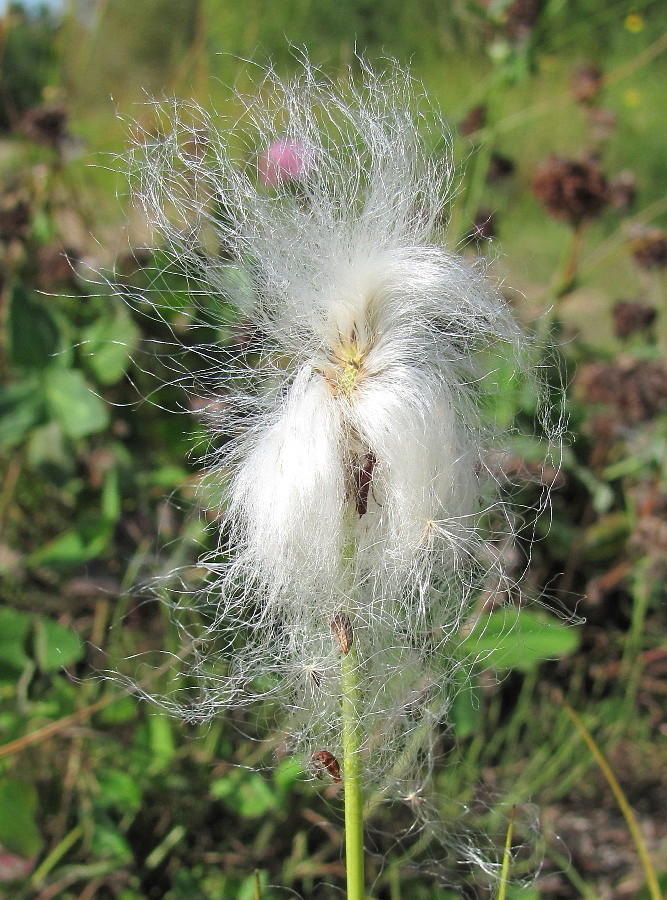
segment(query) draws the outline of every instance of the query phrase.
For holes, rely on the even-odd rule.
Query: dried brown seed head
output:
[[[620,338],[626,338],[632,334],[648,328],[653,324],[657,316],[657,310],[648,304],[639,301],[619,300],[614,306],[612,311],[615,335]]]
[[[667,233],[659,228],[652,228],[644,231],[631,241],[631,249],[634,260],[639,267],[646,270],[663,268],[667,267]]]
[[[41,104],[28,109],[25,113],[21,122],[21,130],[36,143],[56,147],[64,137],[69,113],[65,106],[57,104]]]
[[[635,174],[630,170],[623,170],[611,177],[609,181],[609,186],[610,202],[612,207],[622,212],[630,210],[635,204],[637,190]]]
[[[487,176],[488,183],[500,183],[511,177],[514,173],[516,167],[514,162],[511,158],[496,151],[493,151],[490,158]]]
[[[496,217],[494,211],[487,209],[480,209],[477,213],[474,220],[473,225],[466,237],[470,240],[479,244],[483,241],[492,241],[497,237],[496,222]]]
[[[592,159],[578,161],[557,156],[552,156],[540,165],[534,174],[532,184],[534,194],[552,216],[569,221],[571,225],[576,226],[584,220],[594,218],[600,214],[608,202],[608,185],[599,163]]]
[[[464,136],[468,136],[483,128],[486,123],[487,113],[487,109],[485,105],[481,104],[470,109],[460,123],[459,128],[460,133]]]
[[[571,89],[573,97],[576,102],[585,104],[594,102],[597,98],[601,90],[603,83],[603,77],[602,72],[599,66],[590,62],[584,62],[576,68],[572,77],[571,85]]]

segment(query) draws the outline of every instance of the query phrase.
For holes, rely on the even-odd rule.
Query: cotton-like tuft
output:
[[[269,73],[237,118],[226,119],[180,103],[158,107],[159,134],[146,134],[134,149],[135,192],[161,241],[200,291],[233,303],[253,338],[250,351],[228,349],[211,392],[212,430],[223,439],[212,455],[212,477],[227,482],[217,552],[201,562],[209,574],[205,592],[185,599],[211,616],[204,639],[197,644],[197,696],[185,702],[186,715],[206,717],[225,707],[275,698],[289,749],[307,761],[322,750],[341,760],[340,647],[332,623],[348,622],[358,658],[364,783],[398,790],[413,777],[419,748],[429,754],[433,725],[448,720],[463,625],[470,622],[480,587],[488,591],[507,586],[488,522],[504,518],[485,459],[492,431],[478,412],[494,382],[486,367],[493,354],[521,366],[523,339],[508,308],[480,269],[443,247],[442,225],[451,188],[452,169],[446,128],[406,74],[396,68],[379,77],[364,67],[359,85],[332,83],[305,64],[302,74],[286,82]]]

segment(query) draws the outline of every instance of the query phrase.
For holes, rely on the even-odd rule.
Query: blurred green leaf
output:
[[[27,460],[31,468],[39,470],[41,474],[58,484],[62,485],[74,474],[76,458],[69,442],[65,440],[62,428],[58,422],[53,421],[45,425],[33,429],[29,437],[27,448]]]
[[[183,485],[191,475],[185,468],[172,464],[159,467],[145,474],[142,480],[152,487],[158,487],[164,489],[168,489],[177,488]]]
[[[95,376],[100,383],[106,385],[115,383],[120,380],[130,365],[132,354],[138,343],[140,335],[139,329],[126,310],[119,306],[112,315],[102,315],[81,334],[84,347],[84,360],[87,367]]]
[[[1,779],[0,784],[0,844],[9,851],[23,857],[31,857],[39,852],[43,842],[36,823],[37,795],[35,787],[14,779]]]
[[[587,528],[583,532],[580,550],[582,559],[598,562],[617,558],[631,532],[630,524],[627,513],[619,511],[602,516]]]
[[[662,873],[657,875],[658,885],[661,892],[665,895],[667,895],[667,873]],[[652,900],[652,895],[649,887],[645,885],[641,889],[637,895],[637,900]]]
[[[295,757],[288,757],[280,762],[275,769],[273,773],[273,781],[279,795],[283,798],[287,796],[295,785],[303,779],[303,767],[299,759]]]
[[[117,860],[119,864],[128,863],[132,858],[132,852],[125,838],[117,828],[105,817],[95,822],[92,836],[90,849],[93,855],[98,857]]]
[[[265,870],[261,870],[245,878],[241,884],[236,895],[237,900],[254,900],[257,896],[257,887],[259,886],[261,900],[269,900],[269,896],[266,892],[268,888],[268,872]]]
[[[475,733],[479,727],[482,715],[478,684],[474,681],[468,684],[462,684],[453,701],[450,715],[457,737],[461,739],[465,739]]]
[[[58,670],[63,667],[69,666],[81,659],[83,652],[83,647],[80,639],[74,631],[44,617],[38,617],[35,622],[35,634],[34,639],[35,659],[41,671],[45,672]]]
[[[105,474],[103,484],[101,503],[101,507],[103,518],[109,523],[114,523],[118,521],[121,513],[121,497],[119,483],[119,475],[117,467],[111,467]]]
[[[0,445],[9,448],[19,445],[36,425],[40,423],[44,415],[44,396],[41,385],[37,379],[32,378],[15,384],[0,387]]]
[[[47,400],[52,415],[61,425],[66,435],[75,440],[100,431],[108,426],[109,414],[106,405],[99,397],[95,395],[82,374],[78,370],[56,369],[48,373],[46,388]]]
[[[12,291],[9,314],[8,333],[11,361],[14,366],[25,369],[43,369],[52,363],[58,348],[59,336],[56,324],[44,304],[34,300],[26,289],[20,285],[15,285]]]
[[[90,517],[81,521],[78,526],[63,533],[32,553],[27,560],[30,565],[35,566],[72,567],[80,564],[99,555],[107,546],[113,535],[114,528],[113,523],[102,517]]]
[[[257,818],[276,808],[278,804],[277,798],[269,785],[259,773],[240,769],[233,769],[223,777],[214,780],[209,789],[215,798],[221,800],[227,808],[237,813],[244,818]]]
[[[0,668],[7,668],[21,672],[28,661],[28,656],[26,650],[26,640],[31,627],[31,615],[6,607],[0,607]]]
[[[512,668],[525,672],[533,671],[542,661],[559,658],[575,651],[579,643],[579,634],[575,628],[542,614],[517,609],[499,609],[479,619],[472,631],[463,641],[460,648],[468,659],[474,659],[479,667],[485,669],[499,669]]]
[[[111,725],[116,725],[125,724],[136,718],[137,712],[137,702],[132,696],[122,696],[97,713],[96,718],[100,724]]]
[[[526,887],[519,885],[507,884],[506,894],[507,900],[539,900],[540,895],[537,889],[533,887]]]
[[[113,770],[103,770],[98,776],[98,782],[99,794],[95,802],[98,807],[104,809],[114,809],[122,813],[134,813],[141,807],[141,792],[135,779],[129,773]]]
[[[158,771],[167,766],[173,757],[175,749],[173,726],[172,720],[165,715],[152,714],[147,719],[148,740],[151,752],[151,771]]]

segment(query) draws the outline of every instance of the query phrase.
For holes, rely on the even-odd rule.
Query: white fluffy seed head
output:
[[[364,68],[360,86],[332,84],[306,64],[301,75],[285,83],[270,72],[234,121],[186,105],[157,106],[158,134],[145,135],[134,150],[135,193],[160,237],[198,287],[235,303],[255,334],[252,356],[231,349],[216,376],[214,398],[224,395],[224,416],[216,415],[215,428],[230,438],[212,458],[216,470],[230,473],[219,553],[206,560],[209,585],[196,604],[211,617],[205,641],[197,645],[198,699],[187,714],[207,716],[222,707],[274,696],[283,707],[290,748],[306,759],[322,748],[341,758],[340,659],[330,622],[343,609],[350,618],[359,655],[366,783],[401,788],[414,774],[406,762],[421,742],[427,748],[432,725],[445,720],[453,697],[454,650],[480,584],[491,590],[505,579],[497,554],[479,551],[493,539],[481,533],[480,518],[488,509],[488,473],[483,459],[490,434],[479,418],[478,399],[491,386],[481,363],[482,351],[498,346],[521,366],[522,338],[510,313],[481,270],[441,247],[440,230],[452,175],[445,125],[399,68],[379,77]],[[274,170],[267,183],[265,155],[276,140],[302,154],[301,165]]]

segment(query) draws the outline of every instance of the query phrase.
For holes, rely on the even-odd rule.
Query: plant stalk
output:
[[[645,877],[647,890],[651,900],[662,900],[662,895],[655,870],[652,863],[642,834],[628,801],[621,787],[612,770],[594,739],[575,710],[562,698],[561,702],[565,711],[572,721],[587,745],[609,785],[627,824],[636,848]]]
[[[363,796],[362,773],[360,750],[361,737],[360,732],[358,669],[358,658],[354,641],[349,652],[341,656],[342,719],[343,735],[343,761],[345,820],[345,840],[347,887],[347,900],[364,900],[363,809]]]

